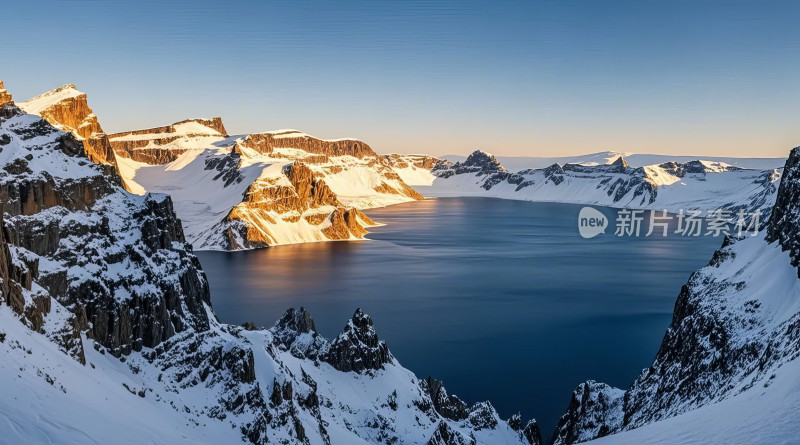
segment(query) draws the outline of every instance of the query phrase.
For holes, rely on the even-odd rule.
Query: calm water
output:
[[[288,307],[305,306],[311,313],[321,334],[332,339],[358,306],[373,317],[378,333],[401,363],[422,378],[431,375],[444,381],[448,390],[471,402],[489,399],[504,418],[520,410],[526,418],[537,417],[548,440],[576,385],[590,378],[625,388],[653,359],[669,321],[677,294],[691,272],[706,264],[722,240],[714,238],[621,238],[606,234],[587,241],[577,234],[577,216],[581,206],[478,198],[446,198],[399,205],[367,212],[373,218],[388,225],[371,230],[371,241],[322,243],[278,247],[239,253],[197,252],[211,284],[212,302],[222,321],[239,324],[248,321],[270,327]],[[613,225],[615,211],[604,209]]]

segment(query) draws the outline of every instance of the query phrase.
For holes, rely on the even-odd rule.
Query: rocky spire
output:
[[[321,358],[338,370],[345,372],[355,371],[360,373],[366,370],[373,370],[382,369],[384,364],[390,363],[393,359],[385,343],[380,341],[374,328],[372,319],[359,308],[348,322],[343,331],[331,344],[329,349]]]
[[[781,244],[783,251],[789,251],[793,266],[800,266],[800,147],[796,147],[791,152],[789,157],[786,161],[776,200],[768,226],[766,240],[771,243],[777,241]],[[800,277],[800,268],[798,273]]]
[[[624,158],[621,154],[616,160],[609,165],[608,171],[615,172],[623,173],[629,168],[629,164]]]
[[[615,161],[610,164],[613,166],[620,166],[624,168],[628,168],[629,166],[628,162],[625,159],[621,154]]]
[[[2,80],[0,80],[0,106],[7,105],[5,104],[13,103],[13,99],[11,94],[7,92],[7,91]]]

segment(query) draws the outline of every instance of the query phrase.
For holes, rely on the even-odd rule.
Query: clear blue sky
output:
[[[782,157],[800,141],[800,81],[800,1],[571,1],[550,0],[525,2],[340,2],[187,1],[181,2],[23,1],[3,5],[0,77],[18,101],[65,83],[74,83],[86,93],[107,132],[161,125],[191,117],[221,116],[230,132],[241,133],[293,127],[324,138],[359,137],[381,152],[467,153],[478,147],[500,155],[567,155],[607,150],[659,153]]]

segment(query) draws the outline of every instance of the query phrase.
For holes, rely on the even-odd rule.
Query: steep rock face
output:
[[[223,247],[227,250],[233,250],[262,247],[281,243],[281,226],[292,225],[303,225],[319,234],[318,240],[342,240],[362,238],[367,232],[366,227],[376,224],[357,209],[345,207],[322,179],[303,162],[295,162],[282,167],[283,177],[260,179],[252,183],[244,193],[244,199],[230,211],[220,225],[212,229],[212,233],[224,233]],[[200,244],[201,248],[210,244]],[[304,241],[316,240],[312,238]]]
[[[37,272],[38,262],[34,261],[27,265],[23,262],[15,262],[9,246],[9,237],[2,217],[0,215],[0,281],[0,304],[5,303],[24,319],[33,330],[40,330],[44,322],[44,318],[50,310],[49,297],[42,298],[42,295],[36,295],[35,299],[30,297],[34,276]]]
[[[800,147],[796,147],[791,152],[784,169],[784,178],[781,183],[769,226],[766,238],[768,242],[777,242],[790,254],[793,266],[800,266],[800,223],[800,207],[796,204],[800,203]],[[798,270],[800,275],[800,267]]]
[[[107,136],[102,129],[95,114],[88,106],[87,95],[77,90],[76,85],[68,84],[19,104],[19,107],[27,113],[39,115],[60,130],[70,133],[83,142],[85,154],[94,163],[116,165],[116,157]]]
[[[0,80],[0,106],[2,106],[8,104],[13,104],[13,98],[11,94],[7,91],[2,80]]]
[[[731,399],[768,388],[776,375],[781,373],[785,366],[800,357],[800,303],[796,298],[800,288],[794,253],[798,231],[796,216],[800,201],[798,173],[800,154],[795,148],[787,162],[772,217],[764,234],[737,239],[729,237],[707,266],[693,274],[678,296],[672,320],[652,365],[643,371],[629,389],[623,391],[592,382],[581,385],[573,396],[568,412],[562,418],[552,440],[558,444],[574,443],[643,426],[724,400]]]
[[[354,139],[321,140],[295,130],[284,130],[275,132],[252,134],[247,136],[237,143],[242,147],[251,149],[261,154],[269,154],[274,152],[276,148],[286,148],[297,149],[309,153],[334,157],[339,156],[353,156],[357,158],[372,157],[377,157],[376,153],[365,143]]]
[[[0,111],[0,134],[6,142],[0,155],[3,171],[0,175],[0,199],[4,200],[8,238],[28,264],[28,270],[40,294],[51,296],[82,320],[78,325],[92,338],[115,355],[126,354],[144,347],[152,347],[175,334],[190,327],[201,330],[208,326],[208,318],[203,305],[209,302],[208,288],[198,262],[191,252],[167,197],[136,197],[125,192],[114,175],[108,176],[105,169],[86,160],[82,143],[70,134],[61,132],[37,116],[25,113],[14,105],[6,105]],[[49,265],[46,269],[34,266],[44,257]]]
[[[615,388],[603,383],[589,381],[580,385],[573,393],[567,411],[560,420],[556,431],[551,439],[551,443],[577,443],[605,436],[619,429],[622,419],[618,417],[622,410],[622,405],[625,391]]]
[[[341,205],[336,196],[324,182],[314,177],[314,173],[303,162],[295,162],[284,167],[284,173],[292,185],[299,200],[293,208],[300,208],[304,210],[325,205],[336,206]]]
[[[150,165],[165,164],[173,161],[191,147],[163,147],[183,140],[206,139],[213,141],[222,137],[227,137],[227,133],[220,117],[210,119],[191,119],[179,122],[166,126],[140,130],[117,133],[109,135],[110,144],[115,152],[120,156]]]

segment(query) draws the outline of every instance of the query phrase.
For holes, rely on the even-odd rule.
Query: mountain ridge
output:
[[[60,128],[84,140],[89,147],[101,146],[111,151],[107,157],[99,156],[97,149],[89,149],[90,159],[99,163],[111,160],[128,190],[141,194],[151,191],[168,193],[176,199],[176,209],[187,230],[190,241],[198,248],[216,250],[240,250],[290,243],[363,238],[375,223],[362,213],[362,209],[423,198],[410,187],[366,143],[351,139],[321,140],[295,130],[282,130],[244,135],[229,136],[220,118],[189,119],[164,126],[105,135],[88,107],[87,96],[70,84],[31,99],[25,106]],[[309,199],[305,194],[322,190],[333,198],[324,200]],[[197,196],[198,186],[207,190]]]

